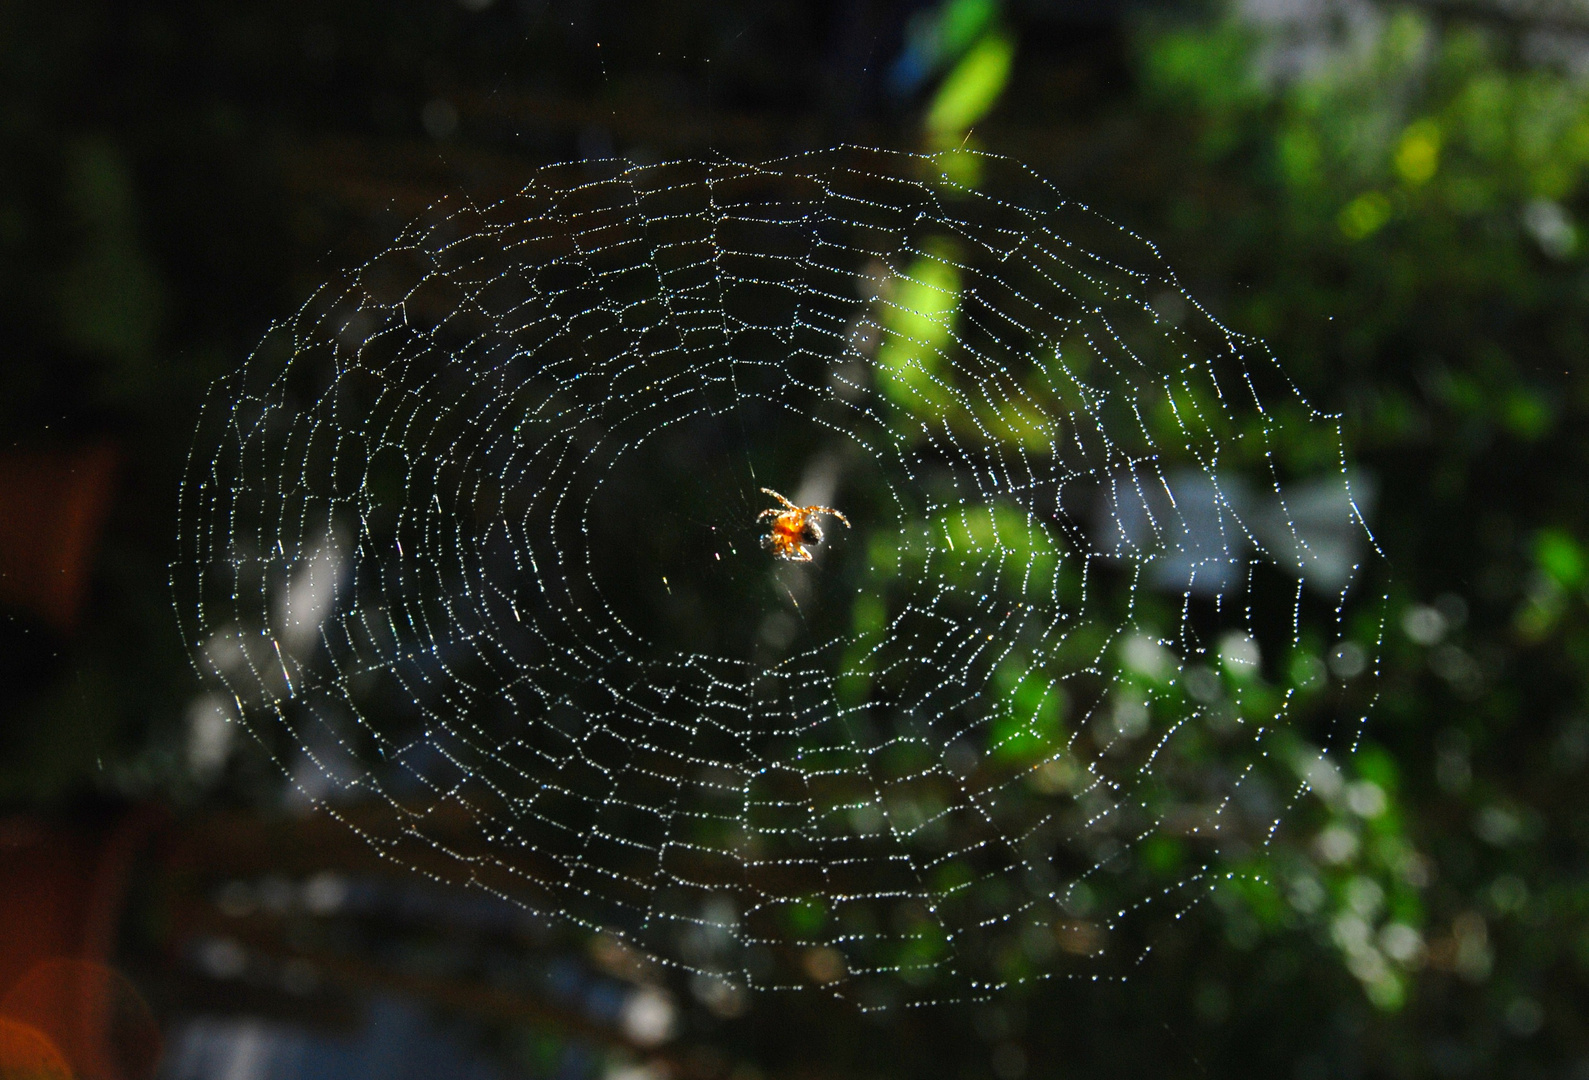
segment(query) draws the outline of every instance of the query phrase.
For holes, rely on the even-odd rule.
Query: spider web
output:
[[[207,398],[183,490],[173,588],[194,661],[287,772],[291,799],[337,813],[393,861],[609,935],[725,989],[819,986],[868,1007],[979,995],[1038,978],[1122,978],[1185,907],[1262,854],[1319,758],[1350,748],[1361,726],[1363,651],[1350,640],[1347,598],[1373,551],[1335,419],[1310,408],[1262,345],[1227,331],[1185,292],[1152,247],[1005,159],[964,153],[933,158],[845,147],[768,163],[580,163],[541,170],[521,193],[494,206],[441,207],[408,229],[386,253],[319,292]],[[774,559],[760,546],[767,488],[842,510],[808,565]]]

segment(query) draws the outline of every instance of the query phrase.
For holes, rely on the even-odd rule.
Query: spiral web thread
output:
[[[468,882],[568,925],[601,931],[722,991],[818,985],[867,1007],[980,995],[1038,978],[1121,978],[1184,907],[1260,856],[1318,760],[1351,748],[1363,719],[1350,641],[1332,679],[1321,658],[1351,631],[1349,595],[1372,551],[1333,419],[1310,409],[1267,351],[1221,327],[1183,291],[1152,248],[1006,160],[968,153],[935,158],[844,148],[759,165],[583,163],[546,169],[502,204],[436,209],[374,261],[320,291],[208,397],[183,491],[175,594],[194,661],[288,774],[288,797],[338,814],[389,858],[449,882]],[[760,545],[767,488],[843,510],[807,565],[775,559]]]

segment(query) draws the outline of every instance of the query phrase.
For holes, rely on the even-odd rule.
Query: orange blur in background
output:
[[[148,831],[135,817],[99,838],[16,818],[0,825],[0,915],[0,1080],[71,1077],[81,1080],[148,1080],[158,1065],[162,1041],[152,1011],[130,982],[107,964],[132,860]]]

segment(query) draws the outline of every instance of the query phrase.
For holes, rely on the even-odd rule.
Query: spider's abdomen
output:
[[[812,516],[802,509],[796,508],[773,515],[769,531],[762,539],[762,547],[782,559],[805,562],[810,561],[812,557],[804,545],[814,545],[822,540],[823,532]]]
[[[772,523],[771,530],[769,535],[787,541],[797,541],[803,534],[803,524],[797,515],[790,513],[784,513],[775,518]]]

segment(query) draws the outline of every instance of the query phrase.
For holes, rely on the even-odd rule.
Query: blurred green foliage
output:
[[[1314,405],[1343,413],[1351,454],[1381,485],[1372,523],[1393,573],[1377,702],[1366,742],[1342,776],[1309,779],[1322,798],[1311,843],[1282,853],[1280,874],[1256,868],[1222,911],[1277,934],[1303,926],[1330,943],[1384,1015],[1373,1073],[1517,1075],[1585,1053],[1578,1016],[1585,995],[1586,820],[1579,800],[1589,676],[1584,600],[1585,315],[1589,292],[1579,216],[1588,204],[1589,84],[1562,68],[1520,61],[1515,39],[1488,28],[1393,8],[1357,29],[1315,27],[1306,43],[1244,22],[1152,25],[1137,37],[1145,182],[1114,207],[1167,247],[1225,320],[1271,344]],[[1298,657],[1300,676],[1318,660]]]

